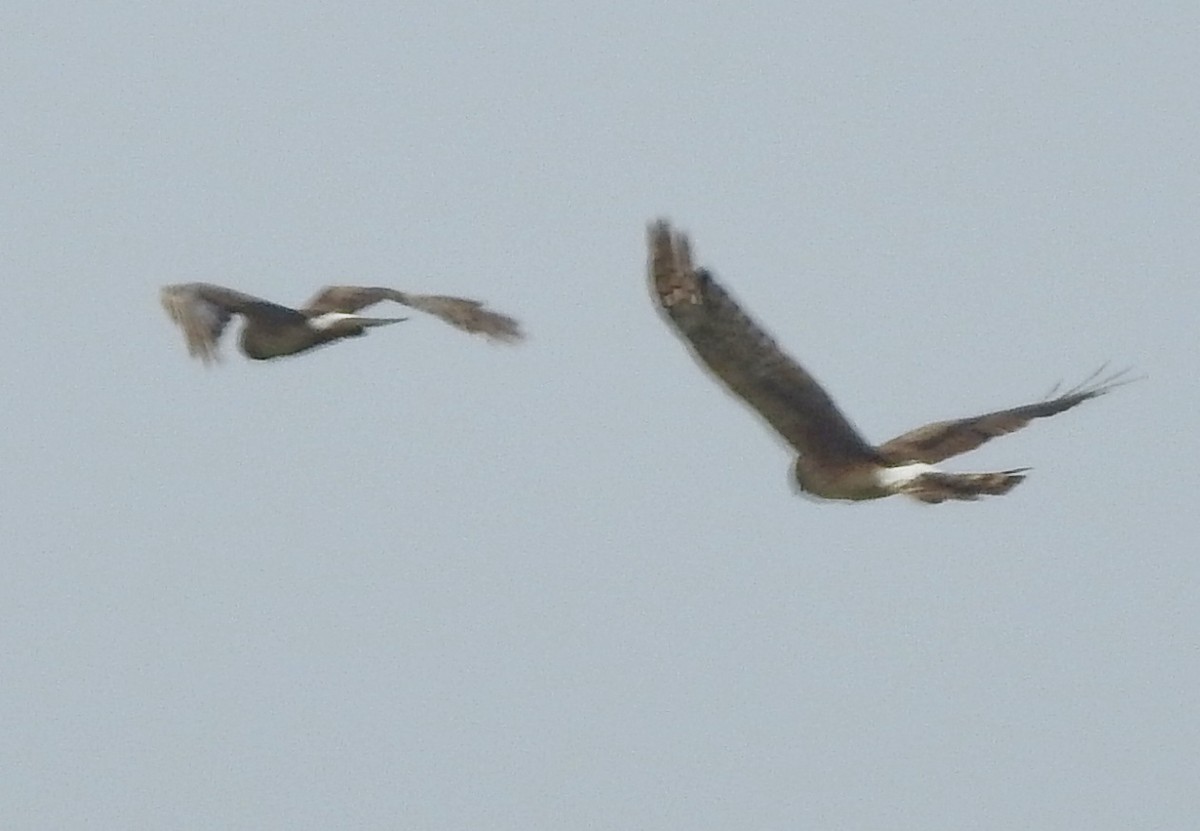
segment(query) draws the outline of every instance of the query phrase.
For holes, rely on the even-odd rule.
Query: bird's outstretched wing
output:
[[[1051,416],[1072,408],[1083,402],[1104,394],[1119,386],[1137,379],[1128,377],[1128,370],[1105,375],[1104,366],[1076,386],[1059,394],[1055,388],[1043,401],[977,416],[925,425],[888,441],[879,447],[880,453],[893,462],[924,462],[932,464],[974,449],[993,438],[1020,430],[1033,419]]]
[[[650,289],[656,305],[698,358],[727,388],[761,414],[797,451],[818,464],[843,465],[877,460],[876,452],[861,436],[817,381],[773,341],[739,306],[708,271],[693,267],[689,241],[683,233],[674,233],[667,222],[660,220],[648,226]]]
[[[480,301],[456,297],[414,294],[383,287],[332,286],[321,289],[304,307],[306,312],[338,312],[353,313],[369,305],[388,300],[431,314],[464,331],[482,334],[496,341],[515,342],[524,338],[518,321],[506,315],[486,309]]]
[[[161,303],[171,318],[184,332],[190,354],[208,363],[220,358],[218,347],[220,336],[234,313],[280,321],[296,319],[303,323],[304,318],[296,311],[250,295],[219,286],[203,283],[165,285],[160,292]]]

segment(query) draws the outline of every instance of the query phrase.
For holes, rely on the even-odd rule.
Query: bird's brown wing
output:
[[[479,301],[457,297],[415,294],[382,287],[332,286],[321,289],[303,308],[310,313],[335,312],[353,313],[368,306],[387,299],[433,315],[464,331],[482,334],[495,341],[516,342],[523,338],[520,325],[515,319],[488,309]]]
[[[1127,370],[1103,377],[1103,367],[1082,383],[1071,389],[1038,402],[973,417],[928,424],[892,439],[879,447],[880,452],[892,462],[919,462],[934,463],[973,450],[993,438],[1017,431],[1028,425],[1031,420],[1050,416],[1063,412],[1135,379],[1127,378]]]
[[[164,285],[160,292],[161,303],[171,318],[183,330],[190,354],[208,363],[219,359],[218,343],[221,335],[234,313],[249,317],[273,320],[297,319],[303,322],[304,318],[294,310],[230,289],[206,283]]]
[[[711,371],[728,389],[752,407],[799,452],[813,462],[839,466],[877,460],[875,453],[816,380],[773,341],[740,307],[706,270],[693,267],[689,242],[683,233],[674,233],[667,222],[659,220],[648,227],[650,287],[652,295],[663,316],[683,338],[702,365]]]

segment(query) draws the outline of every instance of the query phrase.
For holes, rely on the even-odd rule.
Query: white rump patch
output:
[[[876,478],[879,485],[887,490],[893,490],[916,479],[920,476],[927,473],[941,473],[941,469],[926,463],[915,462],[899,466],[878,468],[876,472]]]
[[[360,318],[360,316],[354,314],[337,312],[327,312],[309,319],[308,323],[311,328],[319,330],[327,330],[341,321]]]

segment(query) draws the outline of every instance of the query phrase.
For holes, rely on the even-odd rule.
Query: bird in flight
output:
[[[1104,376],[1104,367],[1075,387],[1037,402],[977,416],[927,424],[875,447],[866,441],[816,380],[751,319],[707,269],[694,269],[688,236],[675,232],[661,219],[648,227],[649,273],[651,294],[663,317],[685,341],[693,355],[733,393],[755,410],[798,452],[793,468],[794,485],[804,493],[821,499],[869,500],[901,493],[933,505],[949,500],[975,500],[981,496],[1005,494],[1022,481],[1028,468],[979,473],[946,473],[935,464],[976,448],[991,439],[1021,429],[1032,420],[1058,414],[1129,381],[1126,371]]]
[[[403,317],[376,318],[356,314],[359,310],[384,300],[390,300],[437,317],[461,330],[481,334],[495,341],[516,342],[523,338],[519,323],[510,317],[487,309],[478,301],[456,297],[414,294],[383,287],[336,286],[323,288],[301,309],[293,309],[230,289],[206,283],[189,283],[163,286],[159,297],[169,316],[183,330],[189,353],[207,363],[220,359],[218,345],[222,333],[235,313],[245,318],[239,340],[240,349],[250,359],[263,360],[296,354],[343,338],[361,336],[370,328],[405,321]]]

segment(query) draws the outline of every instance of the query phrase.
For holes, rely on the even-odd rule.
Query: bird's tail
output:
[[[370,327],[381,326],[408,320],[406,317],[392,318],[372,318],[355,316],[354,322],[363,327]]]
[[[408,318],[376,318],[361,316],[353,313],[339,312],[325,312],[309,318],[308,324],[312,329],[322,332],[327,332],[337,336],[345,336],[357,334],[361,334],[366,327],[380,326],[403,321]]]
[[[956,500],[976,500],[981,496],[1005,494],[1025,479],[1025,474],[1029,467],[1004,471],[984,473],[957,473],[935,472],[924,473],[905,484],[901,492],[928,504],[937,504],[949,499]]]

